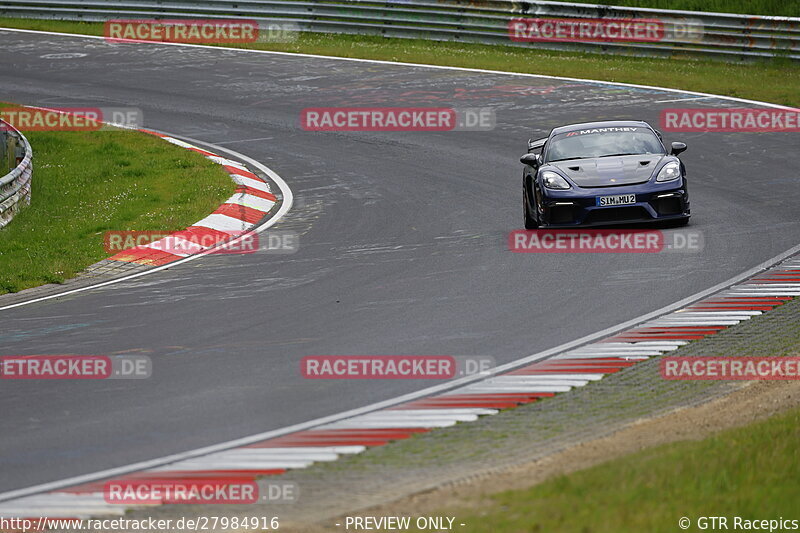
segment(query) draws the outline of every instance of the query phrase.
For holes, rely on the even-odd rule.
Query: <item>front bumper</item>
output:
[[[685,179],[679,181],[659,183],[649,182],[636,185],[590,188],[575,188],[567,190],[554,190],[543,188],[540,203],[540,222],[543,227],[584,227],[625,224],[650,223],[654,221],[686,220],[690,215],[690,208]],[[601,196],[635,194],[637,203],[621,206],[612,206],[600,207],[596,205],[596,197]]]

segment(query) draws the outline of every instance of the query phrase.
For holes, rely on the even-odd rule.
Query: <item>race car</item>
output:
[[[553,129],[547,138],[528,141],[528,153],[519,159],[525,166],[523,173],[523,203],[525,228],[595,226],[670,221],[674,225],[685,225],[691,217],[684,163],[676,156],[687,149],[683,142],[672,142],[669,152],[665,147],[660,133],[644,121],[603,121],[568,125]]]

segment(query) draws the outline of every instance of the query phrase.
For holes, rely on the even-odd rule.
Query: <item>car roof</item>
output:
[[[629,121],[604,121],[581,123],[567,125],[555,128],[551,131],[550,136],[567,132],[579,130],[614,127],[644,127],[651,128],[647,122],[641,121]]]

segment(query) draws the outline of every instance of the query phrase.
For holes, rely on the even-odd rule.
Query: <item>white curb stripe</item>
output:
[[[564,373],[558,373],[546,372],[548,373],[536,374],[516,374],[508,377],[525,377],[527,376],[534,377],[544,383],[551,381],[567,381],[571,380],[580,381],[600,381],[607,373],[578,373],[574,374]],[[585,370],[580,371],[585,372]]]
[[[458,394],[479,393],[490,393],[495,392],[499,393],[510,392],[539,393],[549,393],[566,392],[572,389],[572,386],[564,386],[552,384],[546,385],[536,385],[511,384],[507,385],[470,385],[461,389]]]
[[[608,353],[600,353],[596,354],[570,355],[557,356],[548,360],[561,362],[564,359],[579,359],[589,361],[600,359],[606,359],[610,358],[617,359],[621,361],[628,360],[642,360],[647,359],[651,356],[635,354],[628,354],[616,356]],[[597,362],[595,364],[599,364],[602,362]],[[660,353],[656,355],[661,355]]]
[[[248,172],[250,172],[247,167],[240,163],[236,161],[229,159],[217,156],[205,156],[210,160],[216,163],[226,166],[230,166]],[[190,147],[191,145],[186,146]]]
[[[195,226],[199,226],[229,233],[246,231],[251,225],[242,220],[227,216],[227,215],[217,213],[213,213],[205,218],[192,225]]]
[[[170,468],[160,467],[147,472],[163,472],[167,471],[176,472],[186,472],[222,470],[263,470],[296,469],[305,468],[316,462],[313,460],[308,460],[299,457],[289,458],[291,457],[284,458],[276,457],[269,460],[227,459],[224,458],[216,460],[197,459],[178,464],[172,465]]]
[[[739,317],[749,317],[761,315],[763,311],[747,310],[737,310],[735,311],[695,311],[676,313],[667,316],[668,318],[677,317],[709,317],[713,318],[730,317],[738,318]]]
[[[539,375],[511,375],[511,376],[500,378],[497,381],[493,380],[487,381],[484,386],[501,387],[512,386],[568,386],[572,387],[581,386],[585,386],[589,380],[569,379],[554,379],[552,380],[544,379]]]
[[[571,356],[583,356],[587,355],[608,356],[612,356],[616,354],[652,356],[657,356],[667,351],[672,351],[670,350],[618,350],[576,350],[564,355]]]
[[[188,149],[192,149],[199,148],[186,142],[180,140],[176,138],[168,136],[164,136],[163,139],[172,144]],[[211,153],[205,149],[204,151]],[[206,156],[207,157],[211,158],[210,156]]]
[[[441,421],[425,420],[427,421],[403,420],[393,421],[390,426],[382,421],[374,421],[368,420],[366,421],[342,421],[324,425],[317,428],[321,430],[336,429],[375,429],[396,428],[400,429],[407,428],[434,428],[449,427],[455,425],[456,421],[451,420]]]
[[[231,174],[232,180],[238,185],[244,186],[255,189],[262,190],[260,191],[271,193],[269,186],[267,183],[244,176],[237,174]]]
[[[481,416],[497,414],[499,411],[495,409],[483,408],[447,408],[437,409],[433,408],[429,409],[412,409],[401,409],[382,411],[382,413],[391,412],[400,412],[405,414],[412,413],[416,416],[428,416],[445,418],[454,415],[474,415]]]
[[[266,213],[274,206],[276,202],[246,193],[239,193],[235,194],[225,201],[225,204],[240,205]]]

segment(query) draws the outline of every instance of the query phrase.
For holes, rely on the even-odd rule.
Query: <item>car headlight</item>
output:
[[[674,180],[681,176],[680,163],[675,161],[673,161],[668,163],[662,168],[658,174],[656,181],[659,182],[664,182]]]
[[[541,174],[543,184],[546,188],[553,189],[567,189],[571,188],[569,184],[563,177],[556,173],[551,171],[546,171]]]

